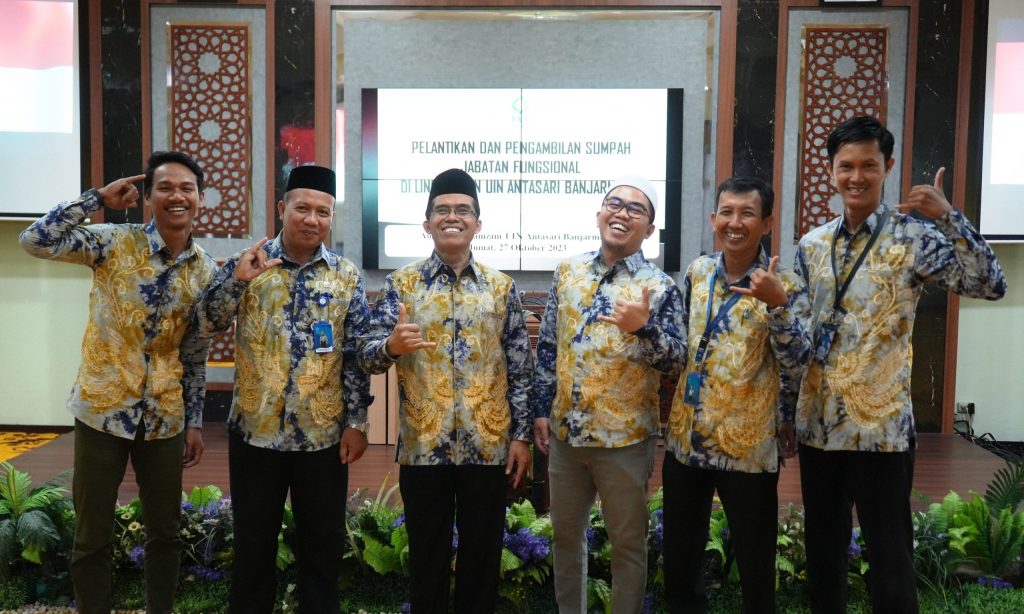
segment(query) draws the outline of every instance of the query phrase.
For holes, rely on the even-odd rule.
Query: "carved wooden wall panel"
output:
[[[235,323],[226,331],[218,335],[212,339],[207,362],[214,366],[234,366],[235,336]]]
[[[807,232],[835,217],[828,204],[833,192],[827,169],[828,161],[826,149],[827,137],[840,122],[857,115],[868,115],[884,121],[887,101],[888,53],[888,26],[808,26],[803,28],[803,62],[801,100],[801,130],[797,210],[794,243]]]
[[[205,207],[196,218],[194,231],[201,234],[244,237],[250,234],[250,186],[252,165],[250,134],[250,44],[249,27],[245,24],[171,24],[170,29],[170,142],[172,148],[189,153],[203,168],[206,176]]]

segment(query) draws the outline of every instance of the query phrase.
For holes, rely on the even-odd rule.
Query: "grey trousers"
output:
[[[618,614],[638,613],[641,609],[646,585],[648,516],[646,507],[648,478],[652,475],[657,441],[654,437],[640,443],[620,448],[574,447],[552,436],[549,463],[551,518],[553,528],[554,580],[557,601],[560,614],[585,614],[587,610],[587,563],[588,557],[586,531],[589,525],[589,513],[598,495],[601,500],[602,510],[612,547],[611,565],[612,577],[612,611]]]

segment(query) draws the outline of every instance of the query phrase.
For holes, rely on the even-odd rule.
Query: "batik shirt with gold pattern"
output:
[[[88,426],[121,438],[134,439],[143,421],[147,441],[175,436],[187,427],[201,427],[205,388],[205,370],[209,341],[200,338],[194,322],[194,305],[217,268],[214,260],[191,239],[180,255],[173,258],[154,224],[112,224],[82,225],[88,217],[102,209],[102,200],[97,191],[91,189],[76,200],[59,204],[21,233],[20,244],[32,256],[89,266],[93,271],[89,316],[82,344],[82,362],[67,405],[72,415]]]
[[[399,357],[396,362],[400,397],[398,463],[409,465],[488,465],[505,464],[511,440],[529,441],[532,437],[532,416],[526,402],[533,364],[520,298],[512,278],[472,259],[459,276],[434,253],[430,258],[405,266],[388,275],[374,308],[376,372],[386,370],[392,363],[383,346],[396,324],[400,303],[405,306],[409,323],[419,324],[423,339],[437,344],[433,349],[422,349]]]
[[[818,323],[829,318],[838,287],[832,264],[833,242],[839,286],[845,281],[878,224],[885,222],[877,239],[853,278],[833,320],[839,322],[837,333],[824,362],[812,360],[801,385],[796,421],[800,443],[824,450],[881,451],[904,451],[910,449],[915,438],[910,385],[912,355],[911,340],[917,303],[926,282],[931,282],[956,293],[976,298],[999,299],[1006,291],[1004,274],[990,247],[962,214],[954,210],[930,222],[899,214],[882,203],[852,235],[842,216],[806,234],[798,245],[795,269],[807,282],[812,312],[812,332],[820,330]]]
[[[777,426],[780,421],[793,421],[800,380],[810,355],[809,306],[805,285],[793,271],[779,268],[777,274],[789,298],[788,304],[771,309],[753,296],[742,295],[726,313],[720,311],[733,294],[729,286],[749,287],[750,277],[755,269],[768,269],[768,257],[762,248],[755,264],[739,279],[729,282],[721,253],[700,257],[688,267],[683,289],[684,321],[687,325],[689,356],[674,397],[666,438],[666,448],[682,463],[698,468],[758,473],[778,471]],[[699,374],[704,378],[697,402],[694,406],[685,401],[685,383],[690,374]],[[709,294],[711,320],[721,319],[707,345],[702,362],[698,364],[695,357],[709,319]]]
[[[536,371],[531,394],[531,405],[537,418],[551,418],[551,435],[573,446],[615,448],[639,443],[658,434],[660,373],[682,365],[685,360],[685,343],[681,293],[671,278],[648,261],[638,252],[607,266],[598,251],[568,259],[557,266],[539,334]],[[598,321],[598,315],[610,316],[618,299],[640,302],[644,288],[649,289],[650,313],[648,322],[634,333],[627,333],[614,324]]]
[[[311,261],[301,265],[287,258],[279,236],[263,247],[268,259],[281,258],[283,262],[245,283],[233,275],[241,253],[234,256],[223,266],[200,301],[198,316],[204,335],[227,329],[236,317],[235,350],[235,390],[227,427],[253,446],[281,451],[316,451],[337,444],[345,427],[364,428],[370,402],[369,377],[358,364],[369,330],[369,311],[359,271],[351,262],[321,245]],[[332,352],[318,353],[313,325],[327,322],[332,330]]]

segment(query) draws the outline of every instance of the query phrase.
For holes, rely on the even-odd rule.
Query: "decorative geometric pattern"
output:
[[[209,353],[207,361],[211,366],[234,366],[235,337],[235,323],[233,322],[230,328],[212,339]]]
[[[795,243],[808,231],[827,222],[835,216],[828,205],[833,192],[827,169],[828,161],[826,147],[828,135],[840,122],[857,115],[868,115],[884,121],[888,92],[888,46],[888,26],[804,26],[803,31],[803,56],[801,114],[801,132]]]
[[[219,236],[249,237],[250,231],[251,138],[249,56],[249,28],[247,24],[170,24],[170,71],[170,148],[188,153],[202,166],[205,176],[205,206],[196,218],[193,230],[198,233]]]

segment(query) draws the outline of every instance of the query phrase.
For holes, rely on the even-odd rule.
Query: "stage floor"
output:
[[[934,501],[939,501],[952,489],[965,497],[971,490],[982,494],[995,471],[1004,466],[1005,462],[997,456],[955,435],[919,434],[919,444],[915,466],[915,488]],[[229,494],[226,429],[220,424],[208,424],[203,431],[205,450],[201,465],[184,471],[184,489],[211,484],[219,486],[225,495]],[[73,457],[73,433],[67,433],[46,444],[10,459],[15,467],[28,473],[37,485],[72,467]],[[395,446],[370,445],[363,457],[350,467],[349,492],[364,488],[369,495],[375,495],[386,478],[388,485],[396,483],[399,468],[395,461]],[[790,503],[801,503],[798,461],[792,458],[781,471],[778,491],[780,508]],[[123,504],[138,495],[133,470],[129,467],[119,493],[119,499]],[[652,491],[661,486],[661,458],[665,448],[659,447],[657,464],[650,486]],[[912,504],[915,509],[926,507],[916,497]]]

